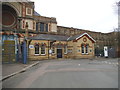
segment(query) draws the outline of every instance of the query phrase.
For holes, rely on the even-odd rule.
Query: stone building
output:
[[[112,46],[113,42],[113,38],[110,36],[113,35],[113,37],[115,33],[111,32],[112,33],[107,33],[95,32],[87,30],[79,29],[71,27],[69,27],[57,26],[57,23],[56,18],[52,17],[48,17],[42,16],[35,11],[34,8],[34,2],[28,1],[23,2],[19,2],[14,2],[2,2],[2,33],[1,31],[2,39],[2,56],[4,61],[8,61],[10,62],[22,60],[23,53],[23,49],[22,45],[25,40],[27,40],[27,49],[28,56],[30,60],[34,59],[38,60],[43,59],[58,58],[60,53],[62,59],[63,58],[91,58],[95,56],[96,52],[95,52],[97,49],[102,50],[105,45],[109,45]],[[44,46],[42,49],[46,48],[45,50],[41,50],[42,45],[43,46]],[[43,56],[42,53],[46,53]],[[85,53],[85,52],[89,52],[90,53]]]
[[[65,58],[94,58],[94,43],[96,42],[91,36],[86,33],[81,34],[72,36],[67,36],[51,34],[39,34],[36,36],[28,38],[31,40],[29,51],[29,60],[33,60],[48,59]]]

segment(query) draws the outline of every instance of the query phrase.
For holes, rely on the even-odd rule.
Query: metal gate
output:
[[[116,57],[116,49],[114,48],[110,48],[109,47],[108,52],[109,57],[114,58]]]
[[[2,60],[3,64],[5,62],[11,63],[16,61],[15,49],[16,45],[15,47],[15,41],[9,40],[5,40],[3,44],[2,51]]]

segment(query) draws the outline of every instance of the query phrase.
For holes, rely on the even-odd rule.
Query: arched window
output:
[[[81,46],[81,50],[82,54],[88,54],[88,52],[89,44],[82,44]]]
[[[84,54],[84,44],[82,44],[81,47],[82,54]]]
[[[8,36],[6,35],[2,35],[2,41],[9,39],[8,38]]]
[[[41,47],[41,55],[45,55],[46,53],[46,49],[45,51],[46,47],[45,49],[45,44],[42,44]]]
[[[85,49],[86,47],[86,54],[88,54],[88,49],[89,45],[87,43]]]
[[[35,47],[35,55],[39,55],[39,44],[36,44]]]
[[[52,44],[52,53],[55,54],[55,46],[56,45]]]
[[[14,40],[14,35],[9,35],[9,40]]]
[[[64,54],[67,54],[67,45],[64,45]]]

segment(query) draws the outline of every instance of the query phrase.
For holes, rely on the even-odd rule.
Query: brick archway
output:
[[[16,28],[17,26],[17,13],[15,9],[8,5],[4,4],[2,6],[2,26],[6,28],[6,27],[9,28]]]

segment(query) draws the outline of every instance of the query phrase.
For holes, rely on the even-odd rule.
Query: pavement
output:
[[[33,67],[29,69],[23,73],[18,74],[10,78],[8,78],[2,82],[2,87],[5,88],[117,88],[118,86],[118,70],[117,59],[108,59],[105,58],[97,60],[95,59],[91,60],[87,59],[63,59],[47,60],[39,61],[39,64],[38,64]]]
[[[28,61],[30,62],[26,64],[18,63],[7,63],[9,64],[6,63],[2,64],[2,79],[0,79],[0,81],[2,81],[8,78],[20,73],[25,71],[34,66],[40,63],[40,61]],[[89,64],[98,64],[103,63],[110,64],[118,65],[118,62],[114,62],[112,59],[113,62],[111,63],[111,62],[107,62],[109,61],[111,60],[109,58],[108,61],[107,60],[107,58],[105,62],[105,60],[103,61],[101,60],[106,58],[97,58],[96,59],[90,62]],[[44,62],[48,61],[50,60],[44,60]],[[52,61],[51,59],[50,61]]]
[[[0,81],[2,81],[8,78],[18,74],[25,71],[34,66],[38,64],[39,64],[40,61],[30,61],[26,64],[18,63],[6,63],[2,64],[2,79],[1,77]]]

